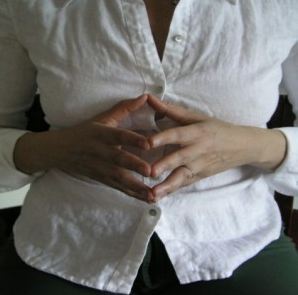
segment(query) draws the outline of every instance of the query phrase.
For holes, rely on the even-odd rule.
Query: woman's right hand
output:
[[[133,175],[132,171],[140,174],[144,176],[150,176],[151,171],[150,164],[141,159],[137,156],[122,149],[122,146],[130,146],[146,150],[150,148],[149,144],[146,137],[127,129],[118,128],[120,122],[134,112],[143,107],[147,100],[147,95],[143,95],[137,98],[126,100],[119,103],[109,110],[96,116],[89,120],[76,126],[62,129],[37,133],[27,133],[20,137],[15,146],[14,155],[14,159],[16,168],[25,173],[30,174],[43,170],[54,168],[62,170],[70,174],[81,175],[103,183],[138,199],[149,202],[152,198],[151,189]]]

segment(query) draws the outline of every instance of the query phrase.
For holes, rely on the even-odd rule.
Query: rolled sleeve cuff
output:
[[[279,167],[272,173],[266,175],[267,180],[272,188],[277,191],[283,194],[290,195],[298,196],[298,127],[285,127],[276,129],[279,130],[285,135],[287,142],[287,153],[285,158]]]
[[[0,149],[0,192],[4,192],[17,189],[26,185],[33,182],[37,177],[41,176],[44,172],[40,172],[29,175],[24,173],[17,169],[15,165],[13,156],[14,150],[15,145],[17,141],[21,136],[31,131],[6,128],[0,130],[0,142],[1,140]]]

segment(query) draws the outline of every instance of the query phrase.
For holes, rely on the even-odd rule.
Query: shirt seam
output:
[[[145,90],[147,87],[146,79],[145,78],[142,71],[141,66],[138,62],[137,60],[137,56],[136,55],[135,50],[132,44],[133,44],[131,38],[129,31],[127,22],[127,18],[123,10],[124,2],[124,0],[121,0],[121,11],[125,26],[125,29],[126,35],[128,39],[130,48],[131,48],[134,57],[135,65],[137,66],[137,70],[140,74],[142,80],[144,84],[144,88],[143,92],[145,92]]]
[[[191,7],[190,3],[187,10],[188,13],[187,14],[188,19],[187,20],[187,35],[185,37],[187,38],[184,40],[189,40],[190,34],[190,26],[191,28],[190,22],[191,16],[191,12],[190,5]],[[179,70],[177,70],[176,74],[178,74],[174,76],[178,77],[181,73],[182,67],[182,62],[184,63],[186,52],[187,44],[185,43],[182,55],[182,58],[179,66]]]

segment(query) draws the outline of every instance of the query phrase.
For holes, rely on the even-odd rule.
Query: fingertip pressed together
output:
[[[159,201],[160,199],[166,195],[164,192],[163,188],[158,186],[157,186],[153,188],[152,187],[152,192],[154,196],[155,201]]]
[[[146,102],[148,98],[148,95],[144,94],[141,95],[131,100],[135,106],[134,105],[134,110],[132,111],[135,111],[143,106]]]
[[[148,95],[147,94],[144,94],[140,95],[140,96],[136,98],[136,100],[145,101],[148,99]]]
[[[151,94],[148,94],[147,101],[150,106],[156,111],[165,115],[166,113],[166,106],[163,101],[162,101],[158,98]]]
[[[147,198],[148,203],[156,203],[156,200],[151,190],[150,190],[148,194],[148,200]]]
[[[159,146],[160,145],[160,141],[158,137],[159,136],[154,135],[149,137],[148,136],[148,140],[147,138],[150,148],[155,148]]]
[[[144,166],[142,170],[143,174],[142,172],[143,176],[148,177],[150,177],[151,173],[151,166],[148,164],[144,165]]]
[[[153,178],[157,178],[156,177],[160,176],[160,175],[162,172],[162,168],[160,167],[156,167],[156,165],[154,164],[152,165],[151,166],[151,172],[150,176]]]
[[[149,150],[150,149],[150,145],[145,137],[144,139],[140,139],[137,144],[138,144],[138,147],[145,150]]]

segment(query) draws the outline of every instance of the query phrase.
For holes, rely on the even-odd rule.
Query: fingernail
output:
[[[152,178],[158,178],[163,171],[163,169],[161,168],[156,169],[156,167],[154,170],[154,167],[151,171]]]
[[[144,149],[146,150],[150,150],[151,147],[148,141],[146,140],[144,144]]]
[[[147,97],[147,94],[143,94],[139,95],[136,99],[145,99],[143,98]]]
[[[149,204],[153,204],[157,202],[156,201],[154,198],[148,198],[148,202]]]
[[[143,169],[142,167],[141,173],[143,176],[148,177],[149,177],[151,173],[150,168],[151,167],[147,168],[149,167],[144,167]]]
[[[159,147],[160,143],[160,141],[156,138],[152,138],[150,144],[151,148],[155,148]]]
[[[153,194],[149,189],[148,194],[148,203],[155,203],[155,199]]]
[[[138,145],[139,147],[143,149],[148,150],[150,149],[150,146],[147,140],[139,140]]]

